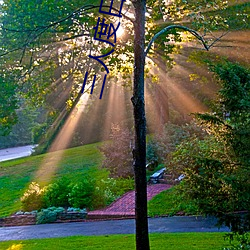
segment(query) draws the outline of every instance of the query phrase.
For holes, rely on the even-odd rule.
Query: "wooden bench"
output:
[[[162,180],[165,170],[165,168],[163,168],[159,170],[150,176],[150,180],[149,181],[154,184],[158,183],[161,178]]]

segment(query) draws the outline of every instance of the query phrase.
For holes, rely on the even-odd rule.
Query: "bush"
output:
[[[39,143],[41,139],[44,135],[45,134],[47,129],[48,129],[48,125],[47,123],[43,123],[41,124],[37,124],[32,130],[32,138],[33,136],[32,140],[34,144],[38,144]]]
[[[157,146],[158,146],[157,142],[151,139],[147,144],[146,152],[147,166],[147,170],[152,171],[156,170],[155,169],[158,165],[159,161],[159,157],[157,151]]]
[[[29,211],[38,210],[42,208],[44,204],[43,201],[43,195],[45,190],[40,187],[38,183],[34,182],[32,182],[29,186],[28,190],[27,190],[21,198],[22,205],[22,209],[25,211]]]
[[[96,182],[96,186],[94,192],[93,199],[93,203],[95,208],[100,208],[110,204],[117,198],[113,192],[112,190],[113,190],[116,184],[116,180],[113,178],[105,178],[107,179],[102,179]]]
[[[43,224],[55,222],[57,219],[58,214],[64,212],[64,208],[60,207],[50,207],[46,209],[43,209],[39,212],[37,213],[36,224]]]
[[[74,207],[80,208],[91,207],[92,205],[92,196],[94,192],[94,187],[93,182],[90,181],[86,179],[82,181],[73,185],[71,191],[70,191],[68,200],[70,205]]]
[[[71,185],[69,180],[65,178],[62,178],[49,185],[45,188],[44,197],[43,196],[45,207],[57,206],[55,207],[68,207],[69,205],[69,201],[68,201],[70,190],[71,192]]]
[[[223,248],[223,250],[250,250],[250,241],[247,233],[242,234],[236,233],[228,233],[227,235],[226,233],[225,239],[228,239],[230,243],[231,246],[229,247]],[[235,240],[238,242],[235,244],[233,244]]]
[[[121,178],[117,179],[111,178],[105,178],[107,179],[102,179],[96,182],[96,185],[95,190],[93,196],[93,204],[95,208],[100,208],[106,206],[110,204],[122,195],[127,192],[134,189],[134,180],[131,178]]]

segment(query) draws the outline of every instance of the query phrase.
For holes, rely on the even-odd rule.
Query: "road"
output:
[[[135,234],[135,219],[129,219],[127,220],[113,220],[105,221],[83,222],[72,223],[50,224],[46,224],[29,226],[7,227],[0,228],[0,241],[17,240],[47,238],[65,237],[70,236],[83,235],[87,236],[94,235],[128,234]],[[211,217],[207,218],[191,216],[181,216],[183,217],[173,216],[175,217],[155,218],[149,218],[149,232],[151,233],[188,232],[227,232],[230,230],[226,227],[222,227],[219,229],[215,225],[217,220]]]
[[[15,148],[0,149],[0,162],[18,158],[25,157],[31,155],[33,148],[34,150],[35,145],[26,145],[28,146],[13,147]]]

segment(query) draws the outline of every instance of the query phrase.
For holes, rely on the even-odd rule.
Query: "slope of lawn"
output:
[[[0,249],[8,250],[12,249],[19,250],[46,250],[48,249],[53,250],[53,249],[57,250],[68,249],[72,250],[85,249],[99,249],[103,250],[118,249],[122,250],[135,249],[135,242],[134,235],[109,235],[105,236],[81,236],[62,238],[46,239],[32,240],[14,241],[0,242]],[[166,250],[164,249],[173,250],[220,250],[224,247],[228,246],[228,242],[223,240],[224,233],[173,233],[169,234],[150,234],[150,244],[152,250]]]
[[[32,156],[25,158],[3,162],[0,162],[0,217],[6,216],[16,211],[20,210],[21,203],[20,202],[20,198],[31,181],[36,181],[35,174],[40,167],[47,154],[42,154],[44,155]],[[98,175],[101,179],[101,175],[107,176],[107,171],[101,171],[98,168],[102,160],[102,156],[97,147],[101,143],[96,143],[74,148],[68,149],[63,152],[62,158],[58,164],[56,170],[51,179],[55,179],[63,176],[73,181],[78,181],[88,174],[88,176],[93,176]],[[51,157],[56,157],[58,152],[49,153]]]
[[[190,215],[195,215],[199,214],[198,209],[195,205],[190,202],[188,202],[176,192],[176,188],[172,186],[172,188],[162,192],[151,199],[148,204],[148,215],[151,217],[156,217],[164,215],[168,215],[171,216],[176,214],[180,212],[181,214]]]

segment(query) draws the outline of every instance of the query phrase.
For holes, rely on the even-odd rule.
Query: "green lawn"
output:
[[[20,198],[31,181],[36,181],[35,174],[41,166],[42,162],[46,155],[47,154],[34,156],[0,163],[0,217],[6,216],[16,211],[20,210],[21,207]],[[86,174],[90,175],[94,175],[98,173],[98,176],[108,174],[104,171],[100,171],[98,168],[102,160],[102,156],[97,147],[100,143],[92,144],[65,150],[63,156],[56,169],[56,170],[51,179],[55,179],[63,176],[73,181],[81,180]],[[56,151],[55,153],[50,153],[52,157],[57,155]]]
[[[127,250],[135,249],[135,235],[113,235],[111,236],[81,236],[62,238],[52,239],[30,240],[16,241],[0,242],[0,250],[52,250],[64,250],[95,249],[108,250],[112,249]],[[168,234],[150,234],[150,240],[151,250],[214,250],[222,250],[223,247],[228,246],[228,242],[223,240],[224,233],[170,233]]]
[[[44,154],[42,155],[34,156],[0,163],[0,218],[11,214],[21,209],[21,205],[20,198],[23,194],[25,190],[32,181],[37,181],[35,176],[43,161],[48,154]],[[59,178],[63,176],[75,182],[79,181],[86,176],[92,176],[97,179],[107,178],[108,172],[97,167],[101,164],[102,156],[97,147],[101,144],[97,143],[79,147],[68,149],[63,152],[63,156],[56,169],[56,171],[53,175],[51,180]],[[149,203],[149,216],[157,216],[169,214],[172,215],[179,211],[189,212],[186,203],[177,202],[176,194],[174,193],[174,189],[170,189],[170,190],[163,192],[152,199]],[[49,154],[52,158],[57,156],[58,152],[50,153]]]
[[[195,215],[199,214],[198,209],[198,208],[194,206],[195,205],[190,202],[188,202],[176,192],[175,187],[174,187],[162,192],[151,199],[148,204],[148,215],[152,217],[166,215],[174,215],[179,212],[182,212],[188,215]]]

